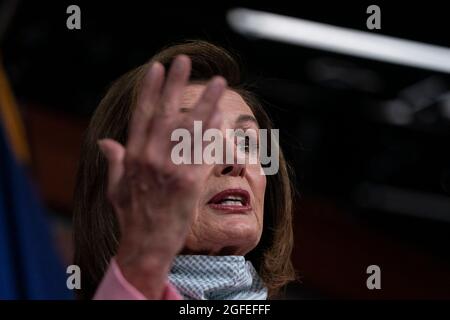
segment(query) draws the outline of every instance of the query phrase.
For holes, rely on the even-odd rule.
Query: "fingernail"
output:
[[[175,59],[174,63],[173,61],[173,67],[175,71],[180,72],[184,67],[184,58],[181,57],[183,56],[177,56]]]
[[[223,78],[221,77],[215,77],[212,81],[211,85],[211,89],[213,92],[214,93],[218,93],[218,91],[222,90],[222,89],[225,85],[226,84]]]
[[[158,62],[157,61],[153,63],[152,63],[150,67],[150,73],[151,75],[155,75],[155,73],[159,70],[157,69],[163,66]]]
[[[149,67],[149,73],[150,75],[154,74],[155,68],[155,63],[152,63]]]
[[[97,139],[97,144],[102,153],[105,153],[104,142],[104,140],[102,139],[98,140]]]

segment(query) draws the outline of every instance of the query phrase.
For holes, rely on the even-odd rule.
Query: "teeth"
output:
[[[224,200],[235,200],[243,202],[243,198],[239,196],[229,196]]]
[[[239,206],[243,206],[242,202],[239,200],[224,200],[219,203],[223,205]]]

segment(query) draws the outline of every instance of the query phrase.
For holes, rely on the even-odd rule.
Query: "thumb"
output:
[[[108,192],[112,192],[118,184],[123,174],[124,170],[123,160],[125,156],[125,148],[121,144],[114,140],[110,139],[102,139],[97,142],[100,149],[102,153],[106,158],[108,162]]]

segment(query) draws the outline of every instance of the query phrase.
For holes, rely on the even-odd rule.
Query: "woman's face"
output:
[[[230,255],[245,255],[257,245],[261,236],[263,224],[264,198],[266,183],[266,177],[261,172],[261,164],[249,164],[249,160],[244,164],[237,164],[235,160],[233,164],[216,164],[208,165],[208,175],[195,209],[194,219],[182,254]],[[226,90],[219,101],[219,109],[222,114],[222,125],[220,129],[225,140],[228,145],[236,144],[235,140],[227,137],[226,129],[253,129],[257,136],[258,126],[250,108],[239,94],[231,90]],[[181,110],[187,113],[196,103],[204,90],[205,86],[200,84],[191,84],[186,87],[183,96]]]

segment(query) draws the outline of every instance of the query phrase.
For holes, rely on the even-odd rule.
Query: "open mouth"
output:
[[[215,209],[227,211],[242,212],[251,210],[250,200],[250,196],[248,192],[242,189],[228,189],[219,193],[212,197],[208,203],[209,206]]]

